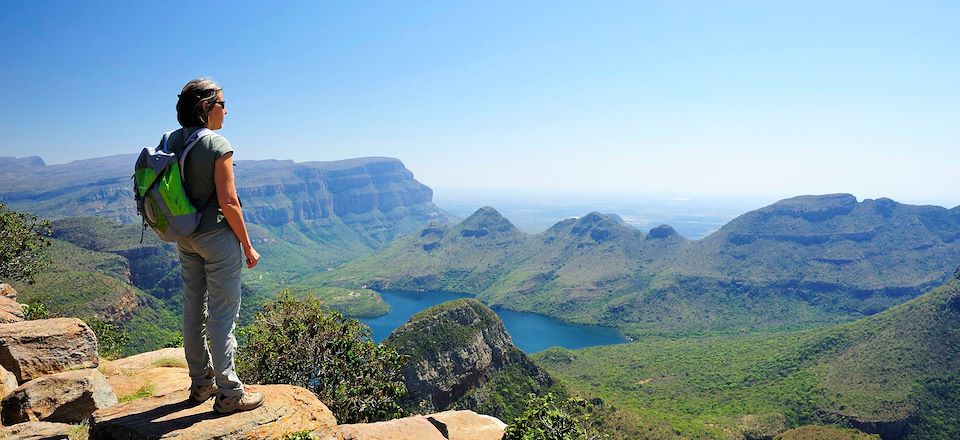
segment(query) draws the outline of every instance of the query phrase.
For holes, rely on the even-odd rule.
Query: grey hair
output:
[[[181,92],[178,96],[178,101],[176,106],[178,123],[183,127],[207,127],[207,113],[216,100],[217,93],[223,89],[216,82],[209,78],[201,77],[190,80],[183,88]]]

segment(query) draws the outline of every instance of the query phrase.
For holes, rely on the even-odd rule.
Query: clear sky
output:
[[[890,197],[903,202],[960,206],[960,2],[912,1],[569,1],[535,1],[84,2],[0,1],[0,156],[39,156],[49,163],[137,151],[155,143],[162,132],[177,127],[174,107],[179,89],[190,77],[209,76],[223,84],[229,113],[222,133],[234,144],[237,159],[333,160],[362,156],[387,156],[401,158],[420,181],[434,188],[628,194],[733,194],[773,196],[849,192],[861,198]]]

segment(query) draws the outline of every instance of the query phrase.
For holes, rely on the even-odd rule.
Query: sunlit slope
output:
[[[899,204],[886,199],[858,201],[850,195],[800,196],[742,215],[714,234],[697,242],[684,239],[668,226],[657,227],[645,234],[612,215],[594,213],[561,222],[541,234],[523,234],[492,208],[484,207],[458,225],[430,227],[415,235],[404,237],[382,250],[310,279],[309,283],[417,290],[447,290],[472,293],[489,304],[544,313],[571,321],[615,325],[635,336],[658,334],[670,335],[803,326],[843,322],[872,314],[906,301],[943,282],[960,260],[960,210]]]
[[[814,330],[702,338],[665,339],[653,338],[623,345],[574,350],[552,349],[534,356],[535,360],[574,388],[597,395],[645,415],[659,415],[689,436],[708,435],[724,438],[725,432],[748,429],[758,420],[787,427],[813,423],[849,424],[864,431],[882,434],[886,438],[953,438],[960,430],[960,280],[953,279],[941,287],[880,314],[849,323]]]

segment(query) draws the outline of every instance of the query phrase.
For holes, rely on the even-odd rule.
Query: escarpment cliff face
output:
[[[366,246],[377,248],[403,234],[418,231],[430,222],[448,223],[448,218],[432,202],[432,190],[414,179],[413,173],[396,158],[370,157],[326,162],[298,162],[277,160],[235,161],[238,193],[244,206],[245,220],[271,228],[304,223],[319,236],[339,236],[349,229]],[[46,165],[38,158],[0,158],[6,182],[0,189],[0,200],[16,210],[28,211],[41,217],[54,219],[68,217],[89,216],[113,218],[125,223],[139,223],[135,210],[130,177],[136,155],[120,155],[77,161],[60,165]]]
[[[411,410],[428,411],[451,409],[468,409],[508,419],[517,414],[527,393],[543,394],[556,385],[551,377],[514,346],[501,321],[492,310],[475,300],[463,299],[442,304],[428,309],[412,317],[410,321],[393,332],[384,343],[411,358],[402,371],[408,392],[402,404]]]

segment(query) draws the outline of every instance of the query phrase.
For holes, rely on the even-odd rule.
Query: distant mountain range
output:
[[[560,222],[541,234],[523,234],[493,208],[484,207],[457,225],[432,225],[379,251],[308,280],[312,283],[410,290],[443,290],[473,293],[490,305],[543,313],[571,321],[615,325],[635,336],[646,334],[682,334],[787,327],[844,321],[873,314],[915,297],[947,279],[960,260],[960,207],[911,206],[884,199],[858,201],[850,194],[794,197],[740,216],[704,239],[689,241],[664,224],[645,233],[624,223],[618,216],[593,213]]]

